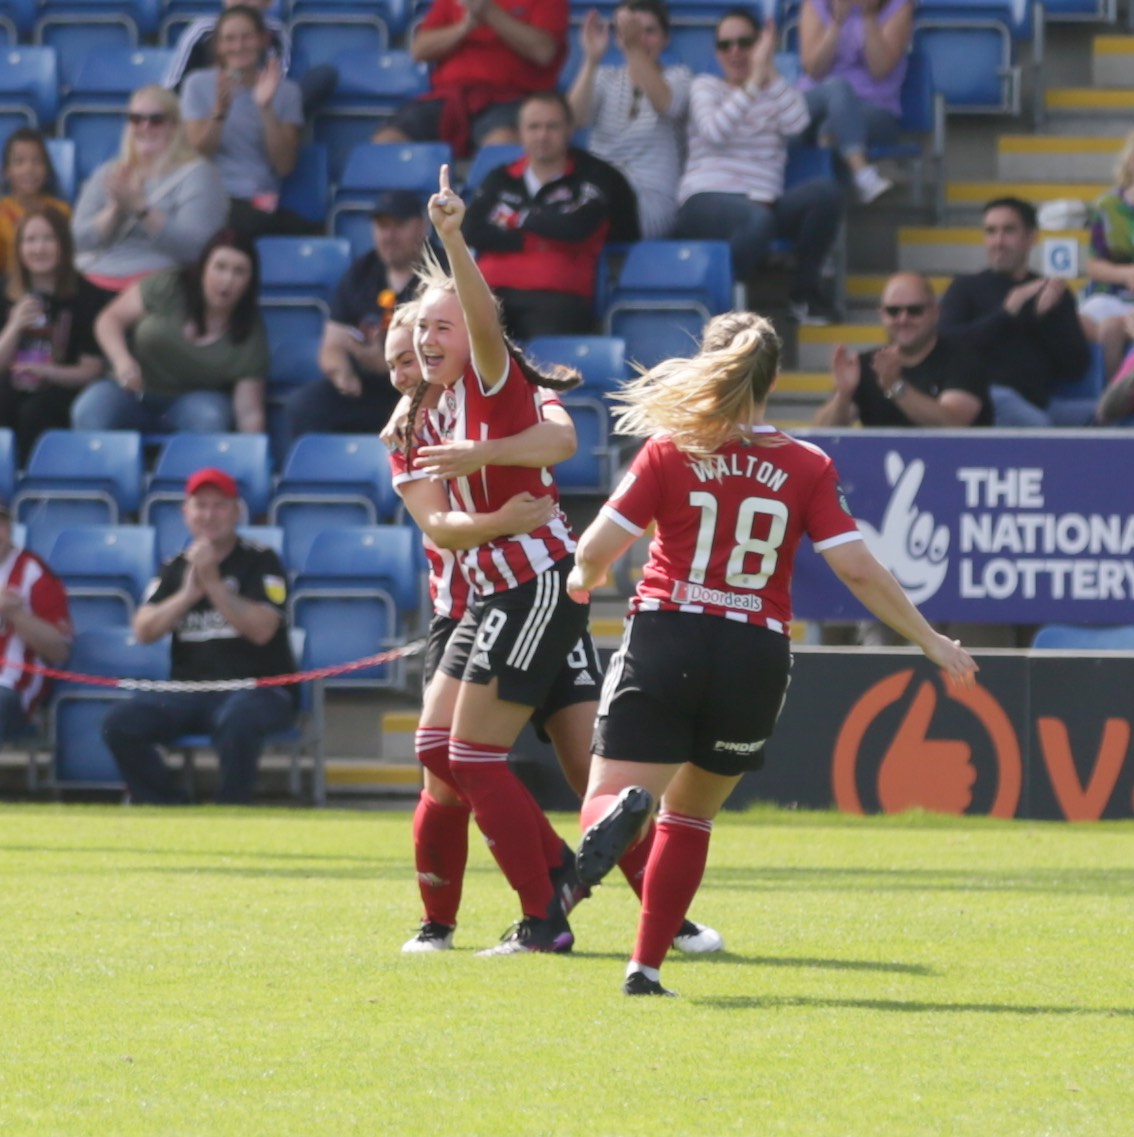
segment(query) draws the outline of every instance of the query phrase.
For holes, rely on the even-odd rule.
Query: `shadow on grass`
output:
[[[824,998],[800,996],[720,996],[689,999],[691,1003],[720,1010],[769,1010],[798,1008],[853,1009],[907,1013],[967,1013],[1044,1016],[1134,1017],[1134,1007],[1090,1007],[1058,1005],[1025,1005],[954,1002],[939,1003],[906,1000]]]
[[[684,955],[675,949],[668,957],[670,961],[685,959],[696,961],[697,966],[719,964],[738,964],[773,967],[900,974],[932,978],[940,976],[941,972],[925,965],[869,960],[828,959],[803,957],[766,957],[742,955],[726,951],[702,954]],[[626,952],[604,952],[581,949],[577,944],[572,956],[580,958],[626,960]]]

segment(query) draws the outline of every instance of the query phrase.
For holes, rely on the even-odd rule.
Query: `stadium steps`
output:
[[[830,365],[831,355],[836,345],[842,343],[855,350],[862,350],[881,345],[885,342],[885,334],[876,321],[870,324],[836,324],[828,326],[802,326],[798,329],[797,354],[797,368],[804,373],[826,373]]]
[[[1095,36],[1092,43],[1091,72],[1093,85],[1098,88],[1120,88],[1134,85],[1134,35],[1106,34]]]
[[[987,265],[983,247],[983,234],[980,226],[944,226],[940,227],[900,227],[898,235],[898,265],[901,270],[921,272],[932,275],[979,272]],[[1044,231],[1044,237],[1074,237],[1080,244],[1080,262],[1084,264],[1087,251],[1088,234],[1086,230]],[[1038,247],[1033,254],[1033,267],[1038,269],[1040,264],[1040,251]]]
[[[980,210],[987,201],[1002,196],[1013,196],[1038,206],[1044,202],[1065,199],[1093,201],[1113,186],[1109,179],[1101,182],[1090,182],[1081,180],[1067,181],[951,181],[946,184],[946,203],[948,207]]]
[[[1131,119],[1134,115],[1134,88],[1054,87],[1046,90],[1044,96],[1046,111],[1045,129],[1052,134],[1063,135],[1087,134],[1113,137],[1117,153],[1120,139],[1129,131]]]
[[[1119,144],[1115,138],[1095,135],[1046,136],[1042,135],[1003,135],[997,141],[996,161],[998,178],[1010,182],[1038,182],[1088,180],[1110,183]]]

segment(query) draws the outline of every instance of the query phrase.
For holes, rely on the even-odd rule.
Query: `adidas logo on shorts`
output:
[[[481,651],[474,654],[471,661],[472,666],[489,670],[491,669],[491,660],[486,652]]]
[[[588,671],[582,670],[576,677],[574,681],[574,686],[593,685],[593,680]]]

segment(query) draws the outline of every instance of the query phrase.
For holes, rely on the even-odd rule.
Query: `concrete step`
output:
[[[1049,112],[1077,113],[1083,115],[1095,115],[1105,119],[1134,110],[1134,87],[1054,87],[1044,91],[1045,105]]]
[[[921,272],[931,275],[947,273],[968,273],[980,271],[986,266],[982,230],[976,226],[944,226],[940,227],[904,227],[899,230],[899,269]],[[1072,237],[1079,241],[1080,263],[1085,263],[1089,235],[1086,230],[1045,231],[1043,237]],[[1033,252],[1032,267],[1036,270],[1040,268],[1041,250],[1038,246]]]
[[[1091,66],[1092,80],[1095,87],[1110,88],[1118,88],[1134,86],[1134,35],[1105,34],[1095,36],[1092,43]]]
[[[797,368],[803,372],[826,372],[829,368],[832,354],[836,345],[843,344],[856,351],[884,344],[886,335],[877,323],[866,324],[839,324],[822,327],[803,326],[798,331]]]
[[[846,280],[846,292],[848,303],[857,307],[876,309],[880,303],[883,290],[891,274],[849,274]],[[936,275],[928,278],[938,298],[942,295],[952,280],[952,275]]]
[[[997,171],[999,178],[1006,181],[1047,182],[1054,180],[1074,181],[1080,179],[1103,182],[1110,182],[1119,146],[1115,138],[1095,135],[1041,136],[1031,135],[1003,135],[997,141]]]
[[[957,207],[981,211],[986,202],[1002,196],[1013,196],[1037,205],[1050,201],[1066,199],[1092,202],[1113,186],[1108,180],[1094,182],[1082,180],[1066,181],[1047,180],[1034,182],[1024,181],[951,181],[946,184],[946,204],[948,208]]]

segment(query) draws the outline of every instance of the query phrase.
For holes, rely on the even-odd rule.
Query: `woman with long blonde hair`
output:
[[[175,94],[153,84],[132,93],[118,156],[97,167],[80,190],[73,225],[81,269],[98,286],[118,292],[156,271],[188,265],[194,262],[211,236],[224,225],[229,205],[218,171],[189,145]]]
[[[795,440],[764,421],[765,406],[779,368],[780,342],[768,321],[749,312],[720,314],[708,324],[697,356],[663,362],[618,393],[618,432],[648,438],[623,480],[579,541],[567,589],[580,602],[605,580],[610,566],[653,524],[656,528],[619,650],[610,663],[600,702],[590,780],[580,819],[584,834],[577,856],[578,877],[585,887],[598,883],[633,845],[661,803],[646,869],[638,934],[623,989],[628,995],[672,995],[660,983],[660,968],[704,872],[713,819],[745,772],[759,769],[786,694],[790,665],[790,587],[795,550],[806,535],[861,604],[923,650],[952,680],[971,685],[977,665],[958,643],[935,632],[865,545],[840,490],[833,462],[819,447]]]

